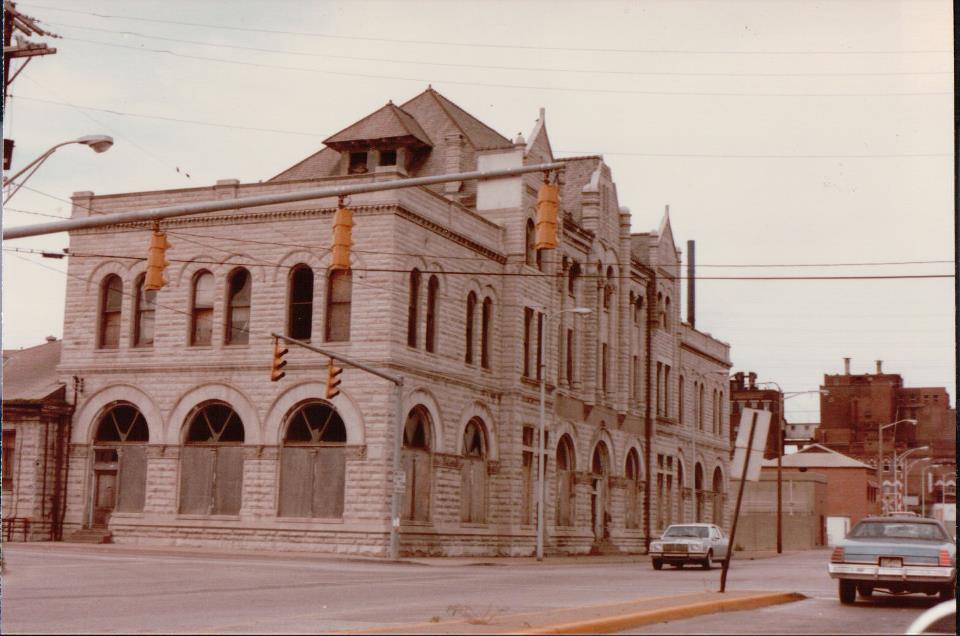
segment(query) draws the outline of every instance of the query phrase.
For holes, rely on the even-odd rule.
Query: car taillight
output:
[[[942,548],[939,552],[939,566],[944,566],[949,567],[951,564],[951,560],[949,552]]]
[[[831,563],[842,563],[844,559],[844,549],[841,547],[836,547],[833,552],[831,556]]]

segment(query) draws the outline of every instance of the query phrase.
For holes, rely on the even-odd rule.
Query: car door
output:
[[[722,559],[726,558],[727,551],[729,547],[728,539],[721,529],[716,527],[711,527],[710,531],[715,557],[717,559]]]

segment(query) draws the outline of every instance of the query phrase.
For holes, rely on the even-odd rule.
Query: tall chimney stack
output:
[[[689,239],[687,242],[687,321],[691,327],[695,328],[695,241]]]
[[[748,381],[749,383],[748,388],[752,390],[756,388],[756,382],[757,374],[754,372],[748,372]]]
[[[881,375],[883,373],[882,368],[882,360],[876,360],[876,373],[877,375]]]
[[[844,364],[844,374],[846,375],[850,375],[850,360],[852,360],[848,357],[844,357],[846,358],[843,358]]]

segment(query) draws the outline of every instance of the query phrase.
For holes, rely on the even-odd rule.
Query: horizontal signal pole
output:
[[[526,173],[561,170],[566,166],[564,162],[553,162],[498,170],[475,171],[342,186],[331,186],[279,193],[202,202],[91,216],[83,218],[4,229],[2,238],[6,240],[36,236],[74,230],[110,226],[135,222],[156,221],[168,218],[204,213],[315,199],[423,186],[457,181],[486,180],[518,176]]]
[[[275,332],[271,332],[269,336],[282,340],[287,343],[304,348],[350,365],[387,380],[400,386],[403,382],[401,377],[388,374],[368,366],[342,354],[309,345],[299,340],[293,339]]]

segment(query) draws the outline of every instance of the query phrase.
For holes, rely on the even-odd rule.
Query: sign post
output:
[[[746,480],[755,481],[759,480],[762,455],[765,445],[770,421],[770,412],[747,408],[743,412],[736,442],[734,459],[731,465],[731,473],[735,475],[739,468],[740,480],[734,516],[729,539],[728,547],[722,568],[720,589],[721,593],[725,592],[726,579],[730,561],[735,545],[735,535]],[[758,442],[757,448],[754,447],[754,440],[763,440]]]

